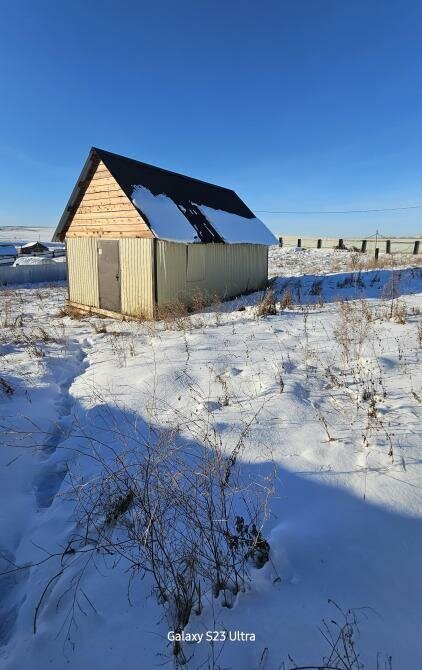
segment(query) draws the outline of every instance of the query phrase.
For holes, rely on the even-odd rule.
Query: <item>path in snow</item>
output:
[[[42,338],[37,342],[35,337],[32,356],[25,356],[28,347],[21,343],[0,345],[6,352],[3,365],[15,372],[13,382],[14,394],[6,399],[2,398],[2,422],[1,430],[4,446],[1,452],[0,483],[13,502],[13,516],[8,507],[4,507],[1,521],[0,572],[6,573],[0,577],[0,647],[8,644],[13,637],[20,608],[26,597],[25,592],[31,569],[16,569],[31,561],[21,551],[24,538],[31,535],[33,526],[41,527],[43,523],[40,513],[51,506],[67,472],[66,461],[58,448],[71,429],[73,400],[70,391],[73,382],[87,367],[85,352],[77,340],[42,342]],[[27,325],[29,334],[33,325],[31,318]],[[17,333],[11,328],[9,341]]]

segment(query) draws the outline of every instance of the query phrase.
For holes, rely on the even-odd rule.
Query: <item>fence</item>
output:
[[[418,253],[422,248],[422,238],[418,236],[412,238],[408,237],[395,237],[388,238],[385,236],[372,236],[357,238],[346,238],[322,237],[320,238],[307,236],[303,237],[288,235],[279,237],[282,241],[282,246],[289,247],[293,247],[300,246],[305,249],[321,248],[326,249],[342,246],[339,242],[341,241],[346,248],[354,248],[374,254],[376,247],[382,253],[400,253],[411,254]],[[365,241],[364,248],[362,246]]]
[[[67,280],[67,265],[64,261],[59,263],[51,263],[51,265],[25,265],[13,267],[14,266],[0,266],[0,286],[33,283],[40,283],[62,281]]]

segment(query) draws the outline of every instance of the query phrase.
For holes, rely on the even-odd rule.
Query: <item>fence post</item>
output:
[[[361,248],[361,252],[364,253],[366,253],[367,249],[367,240],[362,240]]]
[[[279,247],[283,247],[283,237],[279,237]]]
[[[301,248],[301,244],[302,242],[301,238],[298,238],[297,243],[297,247]]]
[[[416,255],[419,253],[419,244],[420,244],[419,240],[414,242],[413,254]]]
[[[392,241],[388,240],[386,242],[386,254],[390,254],[391,252],[391,242]]]
[[[379,255],[379,249],[377,246],[375,249],[375,259],[377,262]]]
[[[320,237],[317,241],[317,249],[321,249],[322,247],[322,240]]]

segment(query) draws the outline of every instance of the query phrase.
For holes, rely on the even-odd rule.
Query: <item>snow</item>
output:
[[[342,619],[330,598],[344,609],[355,607],[359,618],[358,646],[366,669],[381,667],[391,654],[393,670],[417,670],[420,666],[420,630],[422,526],[421,391],[422,271],[409,256],[394,267],[369,268],[358,272],[350,268],[350,254],[286,252],[270,247],[270,265],[276,274],[273,285],[279,302],[289,290],[294,305],[266,318],[256,317],[261,292],[219,305],[171,324],[123,322],[91,316],[78,321],[59,314],[67,294],[66,287],[0,290],[0,376],[13,390],[0,392],[0,572],[8,572],[0,578],[0,664],[3,670],[62,668],[73,670],[136,668],[174,667],[166,619],[152,592],[151,579],[135,574],[128,594],[128,564],[107,553],[71,554],[69,540],[82,537],[85,529],[76,525],[74,504],[67,494],[73,477],[86,483],[99,475],[98,467],[81,435],[102,439],[105,457],[122,449],[121,436],[134,425],[140,438],[148,433],[150,423],[160,430],[176,426],[185,446],[199,447],[199,434],[204,427],[220,436],[223,451],[228,454],[253,414],[257,415],[250,427],[241,458],[245,476],[251,481],[276,470],[275,489],[264,533],[271,546],[270,561],[261,570],[253,569],[247,589],[238,595],[231,610],[207,593],[201,615],[191,616],[186,633],[228,629],[256,634],[256,642],[229,642],[215,647],[216,667],[237,670],[277,670],[302,665],[319,667],[328,648],[318,628],[323,620]],[[188,670],[205,667],[212,647],[205,641],[186,645]],[[338,329],[351,323],[349,360],[345,360]],[[404,323],[391,314],[392,306],[406,308]],[[376,421],[371,422],[368,395],[375,400]]]
[[[274,246],[270,248],[269,259],[269,277],[284,276],[317,275],[338,272],[347,272],[363,270],[378,266],[396,268],[418,265],[422,263],[422,255],[414,256],[409,253],[379,254],[379,262],[375,264],[374,255],[370,253],[364,254],[357,252],[348,252],[332,249],[305,249],[301,247],[284,247]]]
[[[158,238],[165,240],[180,242],[193,242],[197,239],[196,232],[175,203],[170,198],[163,194],[157,195],[152,194],[148,189],[142,186],[135,186],[132,195],[132,200],[134,204],[148,219],[151,229]]]
[[[48,246],[55,243],[46,242],[52,239],[55,229],[54,227],[8,226],[0,226],[0,243],[4,241],[9,241],[19,246],[20,245],[32,241],[41,241]],[[63,245],[59,243],[61,247]]]
[[[217,210],[203,205],[197,205],[200,210],[211,224],[214,228],[227,243],[248,243],[270,245],[277,243],[277,239],[261,220],[255,217],[249,218],[221,210]]]
[[[142,186],[135,186],[132,195],[132,200],[135,205],[148,219],[151,228],[155,234],[160,239],[185,243],[199,241],[195,230],[172,199],[165,195],[154,195],[146,188]],[[276,238],[258,218],[247,218],[221,210],[217,210],[203,205],[196,205],[215,229],[226,242],[231,243],[241,242],[270,245],[277,242]]]
[[[39,256],[19,256],[15,261],[13,265],[15,266],[32,265],[50,265],[55,261],[51,258]]]

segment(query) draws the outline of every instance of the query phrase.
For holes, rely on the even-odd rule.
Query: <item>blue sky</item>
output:
[[[406,0],[305,0],[242,2],[226,0],[120,1],[113,0],[60,2],[19,0],[2,4],[0,36],[0,225],[56,225],[91,145],[95,145],[177,171],[234,188],[253,210],[332,210],[380,208],[422,204],[422,2]],[[305,235],[370,235],[377,228],[388,236],[421,233],[422,209],[374,214],[321,215],[259,214],[275,232]]]

